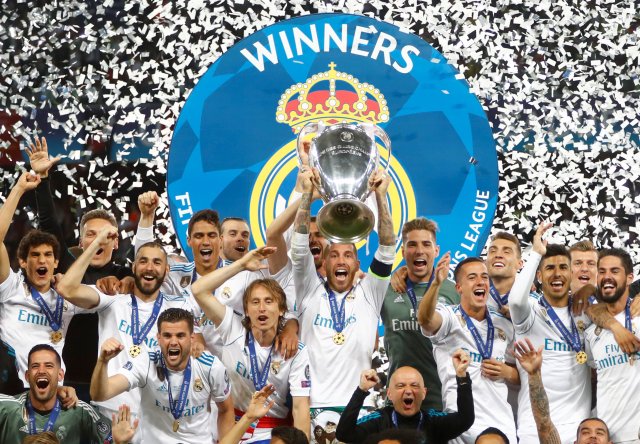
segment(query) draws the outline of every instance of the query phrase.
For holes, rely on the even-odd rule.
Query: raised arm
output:
[[[277,248],[276,253],[268,257],[269,271],[271,275],[278,273],[282,268],[286,266],[288,260],[287,251],[287,247],[284,235],[285,231],[294,223],[301,200],[300,198],[293,202],[273,220],[267,229],[266,236],[267,244]]]
[[[390,177],[381,170],[379,170],[369,177],[369,188],[373,190],[375,194],[378,211],[378,228],[379,244],[383,246],[395,246],[396,238],[392,220],[387,201],[387,192],[390,181]]]
[[[84,275],[94,256],[98,249],[103,248],[109,243],[117,239],[118,233],[117,228],[110,225],[101,230],[97,235],[95,240],[86,248],[82,254],[73,264],[58,284],[56,288],[59,293],[67,300],[73,304],[83,308],[90,309],[97,306],[100,298],[98,292],[90,286],[81,283]]]
[[[128,390],[129,388],[129,382],[124,375],[119,374],[109,377],[107,372],[108,362],[120,353],[124,348],[123,344],[114,338],[108,338],[102,345],[91,380],[90,389],[90,395],[93,401],[104,401],[112,398]]]
[[[8,277],[10,273],[10,262],[4,241],[18,204],[21,198],[24,193],[37,187],[41,180],[39,176],[24,171],[6,198],[4,205],[0,209],[0,283],[4,282]]]
[[[148,191],[138,196],[138,206],[141,216],[137,227],[134,245],[135,253],[143,245],[146,243],[154,240],[153,233],[153,227],[156,210],[159,204],[159,197],[155,191]]]
[[[514,344],[514,353],[519,362],[528,374],[530,402],[539,437],[540,444],[561,444],[561,440],[558,432],[550,417],[550,412],[548,398],[542,382],[541,374],[542,358],[542,346],[537,351],[530,340],[518,341]]]
[[[517,275],[512,288],[509,294],[508,300],[510,313],[514,325],[520,325],[524,323],[530,315],[529,297],[531,286],[534,280],[538,266],[542,257],[546,252],[546,246],[547,242],[541,238],[547,230],[553,225],[549,223],[543,223],[538,226],[533,241],[532,251],[526,263],[521,272]]]
[[[370,418],[375,418],[373,415],[365,417],[362,421],[358,422],[358,415],[363,405],[365,399],[369,394],[369,390],[381,381],[374,369],[368,369],[361,372],[360,382],[340,417],[336,430],[336,438],[343,442],[361,442],[372,434],[380,431],[380,421],[375,419],[366,420]]]
[[[249,252],[240,259],[225,267],[219,268],[198,279],[192,285],[191,290],[198,304],[202,309],[207,317],[218,327],[223,320],[226,311],[226,307],[211,295],[216,289],[226,281],[240,272],[245,270],[254,271],[266,268],[266,266],[262,261],[275,252],[275,247],[266,247],[266,246]]]
[[[267,414],[270,409],[276,402],[268,399],[275,391],[274,385],[268,383],[263,389],[258,392],[254,392],[250,403],[245,413],[237,422],[227,434],[223,435],[219,441],[219,444],[238,444],[245,432],[252,424],[260,419]]]
[[[442,325],[442,316],[435,310],[437,303],[439,292],[442,284],[447,277],[449,269],[451,255],[448,251],[438,262],[434,271],[436,274],[433,282],[425,294],[418,307],[417,319],[426,334],[431,335],[437,333]]]

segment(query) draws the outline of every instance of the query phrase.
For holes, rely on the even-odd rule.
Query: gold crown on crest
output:
[[[298,83],[288,88],[282,95],[278,103],[276,118],[277,122],[289,124],[296,135],[307,123],[322,121],[326,124],[357,122],[368,122],[376,124],[389,121],[389,112],[386,100],[377,87],[367,83],[362,83],[350,74],[334,70],[336,64],[332,62],[328,65],[331,70],[315,74],[304,83]]]

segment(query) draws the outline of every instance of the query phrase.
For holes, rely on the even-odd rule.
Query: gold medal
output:
[[[129,355],[133,358],[137,357],[141,353],[141,349],[139,345],[135,345],[134,343],[129,349]]]
[[[344,344],[346,339],[345,335],[341,332],[334,333],[333,340],[336,345],[342,345]]]
[[[173,432],[177,432],[179,428],[180,424],[179,420],[175,419],[173,423],[173,424],[172,428]]]
[[[52,331],[50,335],[51,342],[55,344],[59,343],[63,338],[62,332],[59,330],[55,331]]]
[[[587,361],[587,355],[584,351],[580,350],[576,355],[576,359],[577,363],[581,364],[585,364]]]

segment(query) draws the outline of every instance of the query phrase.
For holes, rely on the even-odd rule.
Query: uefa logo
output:
[[[243,217],[251,224],[252,246],[264,246],[267,227],[291,200],[297,173],[296,139],[299,132],[308,122],[361,122],[377,124],[386,131],[392,141],[392,156],[379,144],[381,167],[387,168],[392,179],[388,195],[390,209],[398,236],[396,265],[400,264],[401,228],[405,222],[421,215],[433,219],[439,224],[438,242],[442,252],[451,251],[454,264],[467,257],[479,254],[488,236],[496,207],[498,174],[495,144],[485,113],[463,78],[438,52],[422,39],[393,25],[365,17],[345,14],[317,14],[287,20],[268,27],[242,40],[220,57],[201,78],[184,105],[176,126],[169,154],[167,181],[171,214],[181,245],[186,247],[186,227],[192,214],[204,208],[216,209],[223,217]],[[374,252],[365,240],[358,245],[363,269],[367,268]],[[319,210],[321,201],[312,206],[312,215]],[[374,230],[368,239],[373,242],[378,235]]]

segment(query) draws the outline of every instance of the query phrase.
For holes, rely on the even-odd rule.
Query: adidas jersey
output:
[[[497,427],[504,432],[512,443],[516,443],[516,430],[512,410],[507,401],[508,387],[504,381],[493,381],[481,375],[481,363],[483,359],[460,311],[460,305],[452,306],[439,303],[436,309],[442,318],[442,324],[439,330],[433,335],[428,336],[433,345],[435,358],[442,385],[444,411],[457,411],[457,384],[451,356],[459,347],[469,353],[471,360],[468,371],[473,383],[473,392],[475,420],[470,429],[451,442],[473,444],[478,434],[489,427]],[[513,346],[514,330],[510,321],[499,313],[488,308],[494,327],[494,342],[491,357],[501,362],[514,363],[514,358],[506,353]],[[471,318],[483,341],[487,336],[487,327],[486,320],[478,321]]]
[[[381,278],[370,273],[365,278],[358,281],[351,292],[337,293],[336,298],[339,305],[346,296],[345,307],[345,326],[343,332],[346,341],[341,345],[336,344],[333,339],[335,334],[328,297],[324,284],[317,276],[313,258],[308,247],[308,236],[295,232],[292,241],[292,254],[293,272],[297,297],[296,302],[300,327],[300,339],[308,346],[313,384],[311,390],[311,408],[347,406],[354,387],[358,387],[361,370],[371,368],[371,356],[375,346],[380,311],[389,281],[388,277]]]
[[[66,333],[70,320],[75,314],[89,312],[64,300],[63,306],[62,321],[61,325],[62,339],[56,343],[51,342],[51,335],[53,331],[44,313],[32,296],[22,274],[10,270],[9,275],[5,281],[0,284],[0,338],[14,350],[18,369],[18,373],[25,387],[29,387],[25,377],[28,354],[32,347],[38,344],[49,344],[62,356]],[[49,291],[40,295],[52,311],[55,311],[57,296],[56,290],[50,289]],[[65,369],[64,361],[61,367]]]
[[[60,442],[67,444],[97,444],[110,442],[111,432],[111,420],[103,416],[88,404],[79,400],[77,406],[71,409],[61,409],[54,425],[53,430]],[[28,391],[14,397],[0,394],[0,442],[4,444],[20,444],[28,434],[28,415],[25,405]],[[50,416],[34,412],[37,432],[42,432]]]
[[[597,375],[597,402],[596,409],[597,417],[607,422],[611,435],[611,441],[616,443],[623,442],[636,442],[640,428],[640,408],[638,408],[638,395],[640,388],[640,351],[630,357],[620,349],[611,331],[597,327],[594,323],[585,331],[585,344],[590,366],[596,369]],[[632,329],[636,337],[640,338],[640,317],[634,317],[632,321]],[[620,324],[625,325],[625,315],[623,311],[614,317]]]
[[[256,389],[252,381],[249,351],[247,344],[247,330],[242,326],[241,317],[227,307],[224,318],[218,329],[223,342],[222,360],[229,372],[232,383],[233,396],[235,407],[245,412]],[[301,341],[298,346],[298,352],[293,358],[286,360],[273,347],[269,373],[267,381],[275,386],[275,393],[269,397],[276,402],[267,415],[268,417],[286,418],[292,407],[290,397],[309,397],[311,384],[308,350]],[[259,365],[262,370],[269,356],[270,347],[261,347],[256,343],[256,351]],[[251,440],[270,439],[270,429],[256,429]]]
[[[108,375],[112,377],[129,359],[134,361],[141,357],[131,358],[128,352],[133,343],[131,328],[131,317],[132,307],[130,294],[121,294],[114,296],[107,296],[96,289],[100,297],[100,302],[96,310],[99,316],[98,330],[99,334],[99,347],[109,338],[113,337],[119,340],[124,346],[124,350],[108,362]],[[117,411],[119,406],[124,403],[129,405],[133,413],[139,414],[140,397],[137,390],[132,390],[106,401],[95,402],[100,406]],[[199,316],[199,312],[194,307],[195,303],[188,298],[183,296],[164,295],[161,312],[169,308],[182,308],[192,312],[195,316]],[[138,297],[137,301],[140,325],[144,325],[151,315],[155,301],[143,302]],[[157,339],[157,323],[155,322],[143,342],[152,349],[158,346]],[[194,331],[199,334],[199,327],[195,326]]]
[[[213,423],[208,409],[210,398],[216,402],[222,402],[229,397],[231,389],[228,375],[220,361],[212,355],[205,353],[196,359],[190,357],[191,363],[191,377],[188,398],[179,421],[179,429],[173,433],[174,418],[171,412],[168,395],[168,383],[160,366],[160,351],[149,352],[143,347],[143,353],[136,358],[127,360],[117,373],[125,376],[132,388],[140,388],[140,442],[185,443],[200,444],[211,441]],[[176,372],[169,370],[169,377],[174,403],[178,398],[183,380],[183,371]]]
[[[591,378],[589,366],[576,362],[576,353],[563,337],[540,302],[541,295],[529,293],[541,256],[533,251],[525,266],[516,278],[509,296],[511,317],[514,324],[517,339],[528,338],[536,348],[543,346],[543,360],[541,374],[549,402],[551,418],[557,429],[563,443],[574,443],[577,426],[584,419],[591,416]],[[528,384],[528,373],[518,365],[521,386],[518,397],[518,434],[522,442],[538,442],[537,431],[530,404]],[[571,332],[571,317],[568,307],[554,309],[561,322]],[[592,323],[586,315],[572,317],[580,333],[582,344],[585,329]]]

